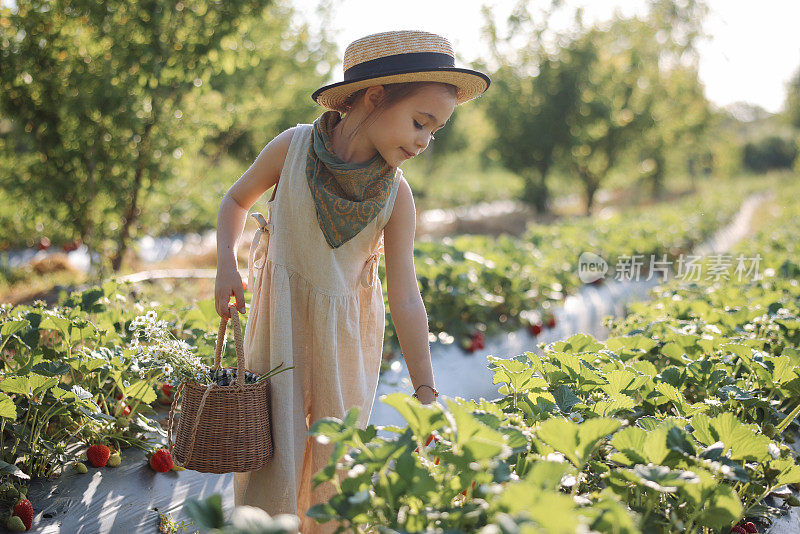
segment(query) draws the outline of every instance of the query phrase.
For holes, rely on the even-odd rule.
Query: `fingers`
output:
[[[216,301],[215,305],[217,313],[223,318],[229,318],[228,303],[228,299],[224,299],[218,295],[216,297]]]
[[[241,314],[245,314],[245,302],[243,286],[241,284],[234,287],[233,292],[235,299],[237,308]]]
[[[219,316],[223,318],[230,318],[230,314],[229,307],[231,298],[235,298],[235,305],[239,313],[245,314],[246,310],[244,293],[245,289],[244,283],[238,273],[233,274],[228,274],[218,277],[215,289],[215,307]]]

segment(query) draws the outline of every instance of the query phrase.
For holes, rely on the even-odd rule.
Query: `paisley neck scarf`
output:
[[[341,119],[337,111],[327,111],[314,121],[312,139],[307,158],[306,169],[307,180],[315,204],[317,220],[328,244],[332,248],[337,248],[355,236],[374,219],[387,202],[393,185],[396,168],[389,165],[379,153],[368,162],[357,164],[346,163],[335,154],[333,148],[333,129]]]

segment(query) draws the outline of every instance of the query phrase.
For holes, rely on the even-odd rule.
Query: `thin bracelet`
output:
[[[434,393],[434,397],[436,398],[439,396],[439,392],[434,388],[433,387],[426,384],[422,384],[416,388],[415,392],[412,396],[413,398],[418,399],[417,391],[420,387],[425,386],[431,388]]]

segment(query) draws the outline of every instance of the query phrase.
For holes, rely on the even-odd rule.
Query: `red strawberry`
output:
[[[95,467],[102,467],[106,465],[110,456],[111,452],[108,446],[101,444],[94,444],[87,449],[86,454],[91,464]]]
[[[173,468],[174,464],[173,460],[169,451],[163,448],[155,451],[151,457],[149,462],[151,467],[158,472],[165,472],[169,471]]]
[[[730,533],[733,534],[747,534],[747,532],[743,527],[739,526],[735,526],[731,528]]]
[[[122,393],[118,393],[120,394],[117,394],[116,398],[117,400],[121,400],[123,398],[123,394]]]
[[[162,392],[166,395],[171,398],[172,392],[174,385],[169,385],[171,384],[164,383],[161,388]]]
[[[122,412],[122,415],[126,416],[130,414],[132,409],[130,405],[126,405]]]
[[[466,489],[462,491],[462,495],[466,496],[467,494],[467,489]],[[472,484],[472,489],[474,490],[476,483],[476,481],[473,481]]]
[[[433,440],[438,443],[440,439],[436,437],[431,433],[428,437],[425,443],[426,448],[430,443]],[[415,448],[415,452],[419,453],[419,447]]]
[[[554,328],[556,324],[556,320],[554,315],[550,314],[547,319],[546,325],[547,323],[548,328]]]
[[[17,501],[13,509],[13,515],[19,516],[22,520],[26,530],[30,530],[33,518],[33,510],[31,502],[27,498],[23,497]]]
[[[529,331],[532,336],[537,336],[542,332],[543,328],[543,326],[541,322],[536,322],[538,323],[531,324],[529,327]]]
[[[758,531],[756,525],[752,522],[747,522],[743,526],[747,533],[753,534],[758,533]]]
[[[485,338],[484,334],[481,332],[475,332],[472,337],[474,341],[476,344],[477,348],[482,349],[484,348],[484,344]]]

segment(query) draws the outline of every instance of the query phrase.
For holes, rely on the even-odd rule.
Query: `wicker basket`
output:
[[[192,382],[182,382],[176,390],[171,407],[168,426],[167,444],[176,464],[191,470],[206,473],[246,472],[259,469],[273,457],[273,444],[271,428],[270,377],[257,383],[245,383],[245,363],[241,330],[236,307],[231,303],[229,310],[233,326],[237,357],[236,378],[231,385],[203,384]],[[222,316],[217,338],[214,369],[219,371],[228,318]],[[182,392],[183,396],[174,446],[172,442],[173,419],[178,398]]]

